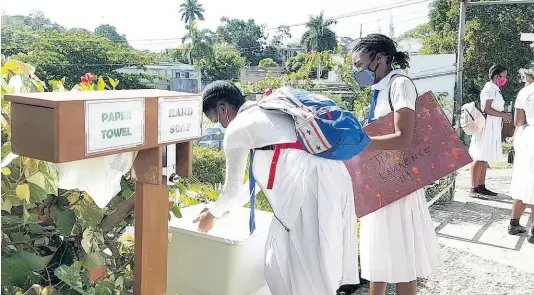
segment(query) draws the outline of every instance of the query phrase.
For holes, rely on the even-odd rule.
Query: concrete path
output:
[[[476,295],[534,295],[534,245],[527,242],[526,236],[511,236],[507,234],[507,228],[511,212],[511,198],[506,195],[508,191],[511,178],[511,170],[488,170],[487,187],[502,194],[488,201],[469,198],[470,180],[469,170],[463,168],[457,178],[456,193],[453,203],[432,206],[430,210],[442,248],[443,262],[440,273],[428,279],[419,281],[419,294]],[[529,209],[520,220],[523,225],[532,223]],[[368,294],[368,289],[363,287],[354,294]],[[392,287],[387,294],[395,294]]]

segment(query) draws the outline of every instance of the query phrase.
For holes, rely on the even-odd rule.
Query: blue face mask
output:
[[[376,76],[375,72],[379,65],[379,64],[376,65],[375,70],[371,70],[370,67],[371,63],[378,57],[376,56],[375,56],[367,67],[360,71],[355,71],[353,72],[353,76],[354,78],[361,87],[370,87],[375,84]]]
[[[360,71],[355,71],[353,72],[353,76],[354,78],[361,87],[369,87],[375,84],[375,72],[371,70],[368,67]]]

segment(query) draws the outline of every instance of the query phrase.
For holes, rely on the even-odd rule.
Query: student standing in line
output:
[[[504,86],[507,82],[507,69],[500,65],[493,65],[489,71],[489,80],[485,85],[480,94],[480,100],[482,112],[486,114],[486,118],[485,127],[480,131],[472,136],[470,145],[469,152],[474,161],[472,165],[472,187],[470,195],[475,198],[488,199],[483,196],[496,196],[497,194],[487,189],[485,184],[486,180],[486,174],[489,162],[497,162],[502,160],[503,153],[502,146],[502,125],[503,121],[508,123],[511,122],[511,116],[504,112],[505,103],[500,88]]]
[[[397,295],[413,295],[417,293],[416,278],[431,276],[441,264],[441,253],[434,227],[427,205],[423,188],[360,219],[360,258],[362,277],[371,282],[370,295],[385,295],[387,283],[396,284]],[[407,54],[397,51],[395,42],[388,37],[380,34],[372,34],[362,38],[353,50],[352,59],[357,72],[353,75],[361,86],[371,86],[373,93],[369,116],[369,123],[394,111],[394,121],[395,133],[371,138],[371,148],[379,150],[395,150],[412,146],[415,122],[415,107],[417,96],[416,88],[412,81],[406,77],[403,70],[409,66]],[[401,69],[393,70],[394,66]]]
[[[514,148],[515,152],[514,163],[510,193],[514,200],[512,210],[512,214],[510,224],[507,232],[512,235],[524,234],[528,230],[519,224],[520,218],[528,205],[530,204],[532,220],[534,220],[534,67],[530,69],[522,69],[520,72],[522,79],[526,86],[519,92],[515,104],[515,121],[516,131],[514,135]],[[534,223],[529,230],[527,241],[534,244]]]
[[[265,249],[265,276],[272,295],[334,295],[338,289],[359,283],[356,219],[351,178],[343,162],[318,157],[300,149],[284,149],[280,152],[277,164],[275,181],[272,190],[266,189],[270,168],[274,153],[269,147],[278,144],[297,142],[294,119],[285,114],[263,110],[253,102],[246,102],[239,89],[229,82],[218,81],[208,85],[203,94],[203,109],[205,114],[212,122],[221,124],[226,130],[224,141],[224,149],[226,156],[226,174],[224,188],[213,208],[202,213],[198,219],[200,231],[207,232],[214,226],[216,219],[232,208],[244,205],[250,198],[250,189],[248,183],[243,184],[248,155],[254,148],[253,173],[258,184],[266,194],[275,215],[272,222]]]

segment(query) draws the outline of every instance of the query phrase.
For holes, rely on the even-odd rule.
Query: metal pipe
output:
[[[454,121],[456,121],[456,117],[459,116],[462,104],[463,104],[463,64],[465,36],[466,16],[466,4],[470,2],[463,0],[460,4],[460,17],[459,24],[458,45],[457,58],[456,81],[456,100]],[[460,136],[460,128],[458,131]]]

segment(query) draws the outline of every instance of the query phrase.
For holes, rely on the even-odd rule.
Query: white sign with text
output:
[[[144,132],[145,126],[145,101],[143,97],[138,99],[105,100],[95,101],[85,101],[85,108],[86,154],[134,147],[145,144],[145,136]]]
[[[158,115],[158,144],[181,141],[197,138],[201,136],[202,108],[201,100],[197,98],[193,99],[169,98],[159,98]]]

